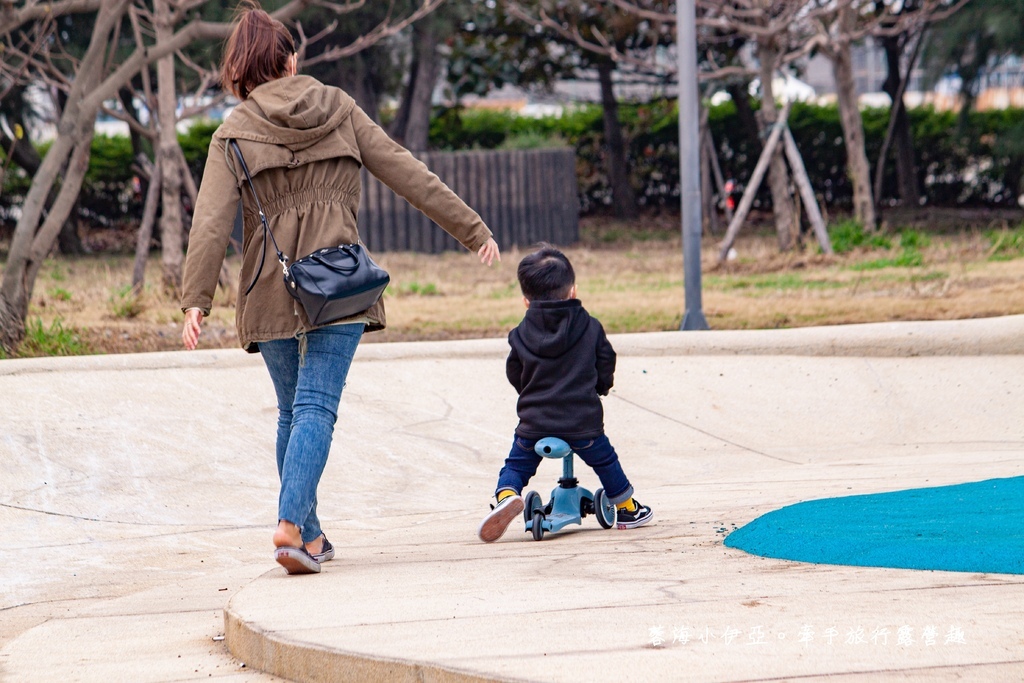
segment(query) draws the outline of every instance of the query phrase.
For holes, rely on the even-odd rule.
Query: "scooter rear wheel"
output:
[[[543,504],[540,494],[535,491],[531,491],[527,493],[524,503],[524,522],[530,522],[533,516],[535,510],[543,508]]]

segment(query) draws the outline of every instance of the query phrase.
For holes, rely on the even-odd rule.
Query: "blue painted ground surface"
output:
[[[807,501],[782,508],[759,517],[728,536],[724,544],[760,556],[826,564],[995,573],[1024,574],[1024,476],[947,486]]]

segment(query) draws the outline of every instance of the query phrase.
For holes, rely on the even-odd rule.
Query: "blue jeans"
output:
[[[351,362],[364,330],[364,325],[359,323],[324,327],[305,333],[305,340],[293,338],[260,342],[259,347],[275,387],[279,412],[276,446],[277,465],[281,483],[278,518],[300,526],[303,542],[308,543],[319,537],[322,532],[317,514],[317,487],[328,458],[341,395]]]
[[[589,466],[595,471],[611,503],[618,504],[630,500],[634,491],[620,464],[617,454],[605,435],[601,435],[593,439],[586,439],[567,442],[572,450]],[[496,493],[508,489],[520,494],[537,470],[543,458],[534,451],[536,441],[515,436],[511,450],[499,475]]]

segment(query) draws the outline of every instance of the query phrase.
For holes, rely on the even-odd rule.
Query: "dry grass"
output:
[[[743,237],[737,245],[740,257],[720,267],[716,262],[714,243],[707,239],[704,256],[704,311],[712,329],[750,329],[900,320],[953,319],[1024,313],[1024,256],[1012,252],[1010,260],[992,260],[992,241],[979,233],[931,236],[930,244],[920,249],[921,266],[886,266],[881,260],[895,260],[901,249],[860,249],[842,256],[826,257],[811,249],[780,255],[771,237]],[[511,250],[493,268],[485,268],[465,252],[432,256],[403,253],[381,254],[380,261],[394,279],[386,295],[389,329],[367,337],[367,342],[504,336],[521,319],[523,307],[514,272],[523,251]],[[28,319],[46,330],[56,322],[79,335],[78,352],[104,353],[179,349],[181,314],[175,299],[151,283],[137,302],[126,294],[132,265],[129,255],[73,258],[53,257],[40,270]],[[681,249],[674,218],[650,222],[639,232],[604,220],[587,223],[584,245],[566,250],[576,267],[580,297],[610,332],[669,330],[679,328],[684,300]],[[214,311],[204,328],[204,348],[235,346],[233,292],[219,291]],[[159,262],[155,258],[148,267],[147,282],[159,283]],[[23,356],[45,352],[23,347]],[[236,272],[237,260],[231,259],[228,266]]]

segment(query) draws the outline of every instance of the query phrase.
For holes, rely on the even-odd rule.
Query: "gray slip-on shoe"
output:
[[[276,549],[274,555],[276,561],[285,568],[288,574],[306,574],[319,573],[321,570],[320,563],[307,551],[301,547],[280,546]]]
[[[313,553],[312,556],[317,562],[322,563],[331,560],[335,557],[335,550],[333,546],[327,538],[325,534],[323,534],[323,545],[320,553]]]

